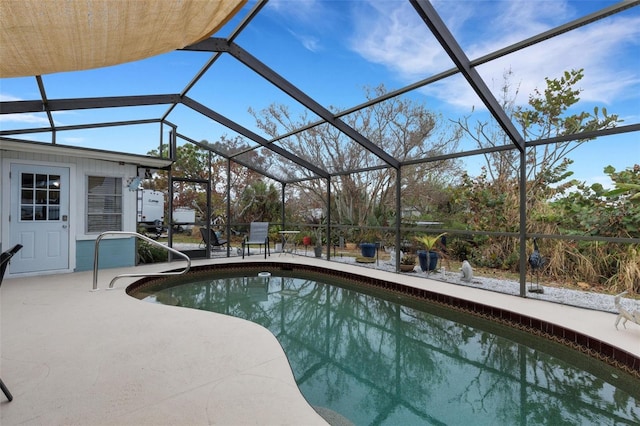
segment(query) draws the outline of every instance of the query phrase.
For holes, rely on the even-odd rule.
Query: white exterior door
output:
[[[22,164],[11,164],[10,235],[10,247],[20,243],[23,247],[11,260],[9,273],[22,273],[69,269],[69,168]]]

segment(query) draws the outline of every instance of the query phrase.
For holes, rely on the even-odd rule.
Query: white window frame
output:
[[[93,175],[87,175],[86,186],[86,221],[85,230],[86,234],[98,234],[108,231],[123,231],[124,227],[124,209],[123,178],[120,176],[104,176],[91,174]],[[91,192],[91,185],[90,183],[92,179],[104,179],[113,180],[112,187],[113,192]],[[103,199],[102,204],[107,206],[110,202],[114,211],[108,212],[103,211],[99,212],[92,211],[90,198],[97,200]],[[98,217],[104,218],[102,221],[96,224],[94,219]],[[104,220],[108,217],[115,217],[116,221]],[[120,226],[111,226],[115,223]],[[107,200],[110,196],[113,200]],[[95,226],[100,229],[91,228]]]

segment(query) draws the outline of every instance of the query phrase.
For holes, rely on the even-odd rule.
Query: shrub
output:
[[[400,264],[405,265],[415,265],[416,260],[416,256],[412,254],[406,254],[404,255],[403,255],[400,261]]]
[[[145,241],[138,241],[137,251],[138,257],[140,263],[149,263],[168,262],[168,252]]]
[[[472,245],[469,241],[460,239],[453,239],[448,245],[448,250],[453,259],[458,261],[462,261],[470,259],[471,255]]]

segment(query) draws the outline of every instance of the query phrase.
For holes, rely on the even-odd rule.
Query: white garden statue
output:
[[[396,265],[396,253],[395,248],[391,248],[388,252],[390,256],[389,262],[388,263],[393,266],[395,267]],[[402,252],[400,252],[400,258],[402,258]]]
[[[393,248],[389,249],[389,264],[394,267],[396,266],[396,249],[392,247]],[[400,258],[401,260],[403,255],[404,257],[404,254],[401,249],[400,252]]]
[[[640,311],[638,310],[628,311],[621,305],[620,300],[622,296],[629,292],[625,291],[615,296],[614,300],[615,306],[619,313],[616,319],[615,324],[616,329],[618,329],[618,325],[622,319],[622,324],[625,329],[626,327],[626,322],[630,321],[636,324],[640,325]]]
[[[470,283],[473,278],[473,270],[470,264],[467,260],[464,260],[460,269],[462,273],[462,280]]]

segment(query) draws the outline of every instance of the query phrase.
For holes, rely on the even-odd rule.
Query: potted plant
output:
[[[301,241],[304,246],[310,246],[312,243],[312,237],[306,233],[301,236]]]
[[[379,236],[373,231],[365,231],[362,235],[362,239],[360,244],[360,248],[362,257],[366,257],[371,258],[376,257],[376,251],[380,243],[375,243],[379,240]]]
[[[361,242],[360,245],[361,254],[363,257],[367,257],[371,258],[375,257],[376,250],[376,246],[375,243],[363,242]]]
[[[282,229],[281,228],[280,226],[273,226],[268,233],[269,240],[270,242],[274,242],[274,248],[275,252],[282,252],[283,248],[283,235],[278,232]]]
[[[424,272],[435,270],[437,266],[438,254],[435,250],[436,245],[439,239],[447,233],[442,233],[436,236],[424,235],[415,237],[416,241],[422,244],[425,248],[425,250],[418,250],[418,257],[421,269]]]
[[[409,272],[414,270],[415,266],[416,256],[412,254],[405,254],[401,257],[400,262],[400,270],[403,272]]]
[[[315,230],[316,237],[315,238],[316,242],[314,247],[314,251],[315,257],[320,258],[322,255],[322,240],[323,240],[322,236],[323,232],[322,231],[322,227],[317,227]]]

